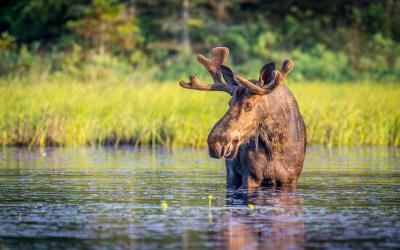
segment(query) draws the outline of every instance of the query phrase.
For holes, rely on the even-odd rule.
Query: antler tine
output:
[[[272,72],[273,78],[273,80],[269,83],[265,85],[271,87],[263,88],[248,80],[238,75],[235,76],[235,80],[237,81],[248,88],[253,92],[253,94],[259,95],[263,95],[271,93],[283,80],[291,71],[293,68],[294,64],[293,60],[289,59],[285,59],[283,63],[281,71],[275,70]]]
[[[204,84],[198,80],[195,76],[196,75],[191,75],[190,78],[190,82],[186,82],[182,80],[180,81],[179,82],[180,86],[184,88],[191,89],[207,91],[224,91],[232,95],[233,92],[231,88],[226,84]]]
[[[197,55],[197,60],[208,70],[212,77],[215,83],[222,83],[221,78],[221,74],[219,68],[221,64],[225,64],[229,55],[229,49],[225,47],[216,47],[211,50],[211,59],[208,59],[202,55]]]
[[[284,79],[292,70],[294,66],[294,64],[293,60],[289,59],[285,59],[283,63],[281,71],[281,72]]]
[[[278,70],[274,70],[272,74],[274,75],[273,80],[269,83],[267,84],[271,86],[270,88],[263,88],[248,80],[238,75],[235,76],[235,80],[245,86],[252,91],[252,94],[259,95],[265,95],[273,92],[273,90],[277,87],[282,80],[282,76],[280,72]],[[275,84],[276,81],[278,84]]]
[[[233,93],[233,87],[229,86],[229,85],[222,82],[221,77],[220,69],[219,68],[221,64],[225,64],[229,55],[229,49],[224,47],[216,47],[211,50],[212,54],[210,60],[202,55],[198,55],[197,60],[209,71],[215,83],[210,85],[201,83],[194,75],[190,75],[190,80],[189,84],[184,81],[179,82],[180,86],[184,88],[200,90],[207,91],[224,91],[232,95]]]

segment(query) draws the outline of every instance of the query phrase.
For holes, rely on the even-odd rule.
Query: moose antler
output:
[[[270,83],[265,84],[266,88],[264,88],[238,75],[235,76],[235,80],[237,81],[251,90],[253,94],[260,95],[265,95],[271,93],[283,80],[290,72],[293,68],[294,63],[293,61],[289,59],[285,59],[283,63],[283,65],[281,71],[275,70],[272,73],[273,79]],[[262,83],[262,79],[260,79],[258,83]]]
[[[179,83],[181,87],[189,89],[193,89],[207,91],[223,91],[229,93],[231,96],[233,93],[234,87],[229,85],[222,82],[221,78],[220,65],[225,64],[229,55],[229,49],[225,47],[216,47],[211,50],[212,54],[210,59],[208,59],[202,55],[198,55],[197,59],[209,72],[214,80],[214,84],[204,84],[201,82],[193,75],[190,76],[190,82],[186,82],[182,80]]]

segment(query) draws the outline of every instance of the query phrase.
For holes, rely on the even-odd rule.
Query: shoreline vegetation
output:
[[[178,86],[178,81],[152,82],[131,81],[129,77],[105,77],[90,81],[84,80],[64,74],[41,77],[35,80],[26,77],[0,78],[0,146],[25,146],[29,147],[103,145],[162,146],[171,148],[188,147],[196,148],[205,146],[208,133],[217,120],[226,112],[229,98],[227,94],[185,90]],[[346,83],[333,83],[317,81],[305,82],[295,82],[288,77],[287,83],[297,99],[307,127],[308,143],[314,145],[344,146],[359,145],[400,146],[400,86],[396,83],[376,83],[369,81]]]
[[[297,99],[306,124],[309,144],[337,146],[360,145],[400,146],[400,16],[400,1],[312,1],[194,1],[82,0],[27,0],[0,2],[0,146],[25,146],[30,147],[100,145],[164,146],[168,148],[205,146],[208,132],[228,108],[228,95],[221,93],[210,93],[186,90],[179,87],[178,80],[185,80],[193,73],[205,82],[211,83],[209,73],[197,62],[195,54],[203,54],[209,58],[211,48],[219,46],[229,47],[230,53],[227,64],[235,71],[249,79],[258,78],[260,68],[266,63],[275,60],[278,70],[285,58],[292,58],[296,65],[286,81]]]

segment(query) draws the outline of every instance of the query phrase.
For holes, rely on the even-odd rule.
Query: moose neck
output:
[[[253,144],[254,142],[255,150],[260,152],[265,153],[268,155],[272,155],[280,151],[282,147],[284,135],[282,134],[282,130],[281,130],[275,126],[271,126],[267,121],[261,123],[257,130],[256,135],[251,138],[249,142]]]
[[[263,113],[267,115],[260,120],[258,125],[256,131],[255,135],[250,139],[254,141],[257,151],[261,150],[269,154],[275,154],[283,151],[283,149],[287,143],[290,138],[291,123],[296,122],[289,119],[294,118],[293,112],[295,112],[289,103],[291,103],[291,100],[283,100],[273,94],[267,98],[266,106],[265,104],[264,108]],[[284,91],[286,90],[284,87]]]

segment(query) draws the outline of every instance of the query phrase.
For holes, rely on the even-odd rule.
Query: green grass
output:
[[[127,144],[140,146],[147,145],[160,145],[172,147],[196,147],[205,146],[208,132],[227,109],[229,96],[223,93],[193,91],[180,88],[176,82],[154,83],[130,82],[129,78],[107,78],[89,81],[79,80],[63,75],[55,75],[40,79],[18,78],[0,79],[0,144],[4,146],[35,146],[58,145],[73,146],[113,144],[111,145]],[[314,82],[292,83],[289,78],[288,84],[296,96],[307,127],[308,140],[310,144],[341,145],[381,145],[400,146],[400,84],[353,83],[335,84]]]

